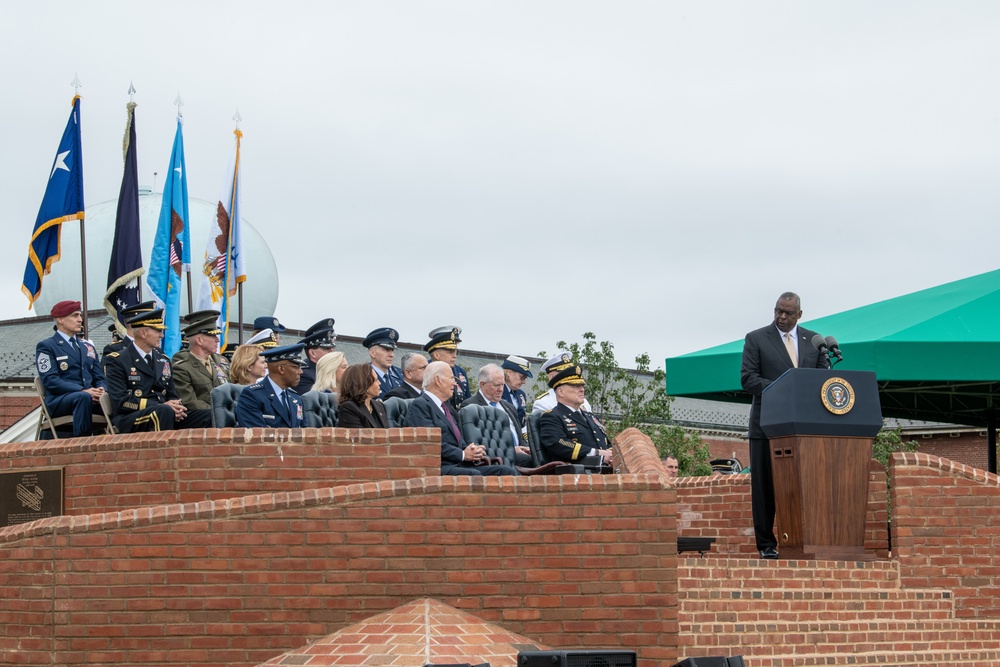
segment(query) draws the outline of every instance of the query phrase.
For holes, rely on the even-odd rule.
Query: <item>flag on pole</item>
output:
[[[114,239],[108,273],[108,285],[103,304],[119,330],[124,333],[125,329],[121,311],[140,302],[139,279],[144,274],[140,245],[140,230],[135,111],[136,104],[130,102],[127,106],[128,119],[124,141],[124,169],[117,209]]]
[[[80,126],[80,96],[73,97],[73,109],[57,150],[43,198],[29,244],[27,262],[21,289],[29,299],[29,310],[41,293],[43,276],[50,272],[52,264],[59,260],[61,251],[60,243],[61,223],[72,220],[83,220],[85,215],[81,133]]]
[[[247,279],[240,218],[241,206],[240,202],[241,192],[240,144],[242,131],[235,129],[235,152],[229,164],[225,180],[217,206],[216,222],[210,229],[202,270],[205,278],[200,289],[197,310],[215,309],[220,311],[219,327],[222,331],[221,342],[223,350],[228,339],[229,312],[229,298],[237,293],[238,285]]]
[[[187,185],[183,146],[182,121],[178,118],[170,163],[164,186],[163,197],[150,262],[148,286],[159,306],[164,309],[165,336],[162,344],[164,352],[169,358],[180,349],[181,340],[180,323],[181,293],[181,274],[183,269],[190,266],[190,241]]]

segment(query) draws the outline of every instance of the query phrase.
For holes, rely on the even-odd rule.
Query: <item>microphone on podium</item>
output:
[[[835,338],[831,336],[825,338],[819,334],[815,334],[811,340],[812,344],[821,354],[825,354],[831,363],[831,367],[843,359],[839,346]]]
[[[842,361],[843,357],[837,341],[834,337],[828,336],[825,340],[826,344],[829,349],[830,355],[836,357],[838,361]]]

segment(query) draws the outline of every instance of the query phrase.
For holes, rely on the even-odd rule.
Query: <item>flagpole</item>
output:
[[[185,271],[187,279],[187,290],[188,312],[190,313],[194,312],[193,302],[192,277],[190,262],[186,267]],[[183,113],[182,108],[184,103],[178,91],[178,94],[174,103],[177,107],[177,118],[179,122],[182,122]]]
[[[89,329],[88,322],[88,300],[87,295],[88,289],[86,259],[85,230],[84,219],[80,218],[81,252],[82,290],[82,311],[83,329],[82,334],[83,338],[87,338]],[[79,90],[82,84],[79,80],[78,75],[75,74],[74,79],[71,83],[75,91],[75,97],[79,97]]]
[[[243,299],[243,293],[242,282],[237,283],[238,295],[238,344],[243,345],[243,322],[244,318]],[[237,108],[236,113],[233,118],[236,125],[236,130],[238,133],[240,129],[239,124],[242,119]],[[237,168],[239,168],[239,164],[237,161]],[[239,142],[239,134],[238,137],[237,142]]]

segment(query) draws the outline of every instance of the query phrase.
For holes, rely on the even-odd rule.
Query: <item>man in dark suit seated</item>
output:
[[[45,406],[52,418],[73,415],[73,437],[92,436],[92,415],[100,412],[99,400],[106,387],[105,378],[97,359],[94,345],[78,337],[83,328],[81,303],[77,301],[63,301],[54,305],[49,315],[55,319],[55,334],[38,342],[36,346],[36,368],[46,390]]]
[[[421,394],[424,373],[428,363],[426,358],[418,353],[408,353],[403,355],[401,362],[403,381],[400,385],[389,391],[385,394],[385,398],[397,397],[404,399],[413,399]]]
[[[815,332],[796,326],[802,314],[799,295],[787,291],[779,297],[774,309],[774,320],[770,325],[746,334],[741,367],[741,382],[743,389],[752,395],[749,433],[750,447],[752,511],[756,545],[762,559],[778,559],[777,541],[773,531],[775,512],[774,494],[769,442],[760,426],[760,405],[762,390],[790,368],[830,368],[829,360],[810,343]]]
[[[299,343],[267,349],[263,352],[268,368],[268,375],[258,382],[243,389],[237,402],[235,413],[237,426],[251,428],[298,428],[302,426],[304,414],[302,398],[294,389],[299,383],[303,362],[301,356],[304,345]]]
[[[604,429],[588,411],[581,409],[585,401],[585,383],[580,366],[571,365],[552,376],[547,384],[554,391],[557,404],[553,409],[543,413],[539,421],[541,445],[550,461],[578,462],[586,456],[599,456],[609,465],[613,455]]]
[[[508,466],[483,464],[486,460],[486,451],[482,445],[466,443],[458,426],[458,420],[449,403],[454,394],[456,381],[450,364],[436,361],[428,365],[424,373],[423,392],[411,402],[404,421],[404,426],[437,428],[441,430],[442,452],[441,475],[487,476],[516,475],[516,471]]]
[[[479,391],[471,398],[462,403],[463,408],[469,405],[487,406],[502,409],[508,416],[510,429],[515,445],[516,459],[515,464],[519,466],[532,466],[533,463],[525,437],[518,425],[518,417],[515,407],[502,398],[505,383],[503,369],[495,364],[487,364],[481,368],[478,375]]]

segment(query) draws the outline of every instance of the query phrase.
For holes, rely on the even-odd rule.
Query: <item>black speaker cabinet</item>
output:
[[[742,656],[724,657],[714,657],[708,657],[688,658],[675,664],[671,667],[746,667]]]
[[[518,654],[518,667],[636,667],[637,663],[636,653],[632,651],[614,650],[556,650],[554,651],[523,651]]]

